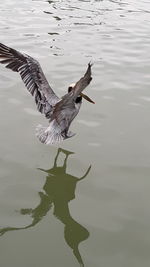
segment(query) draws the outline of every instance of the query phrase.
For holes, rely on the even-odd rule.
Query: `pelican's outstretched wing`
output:
[[[92,79],[92,78],[91,74],[92,76],[91,70],[92,64],[90,63],[89,62],[87,70],[83,77],[76,83],[73,89],[73,94],[75,98],[88,86]]]
[[[48,83],[38,61],[29,56],[25,54],[23,54],[14,49],[8,47],[0,43],[0,60],[1,58],[0,63],[5,64],[6,64],[6,68],[8,68],[16,72],[19,72],[23,81],[27,88],[30,93],[35,97],[35,101],[37,106],[37,108],[40,112],[45,114],[48,118],[48,114],[53,106],[60,100],[55,94],[54,92]]]

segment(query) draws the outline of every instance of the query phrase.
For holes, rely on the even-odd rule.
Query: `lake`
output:
[[[91,267],[150,267],[150,210],[149,206],[150,198],[150,76],[150,4],[148,0],[72,0],[45,1],[37,0],[6,0],[0,2],[0,41],[4,44],[26,53],[38,60],[50,84],[58,96],[65,94],[69,85],[79,79],[84,73],[90,60],[94,63],[92,68],[93,80],[85,92],[97,103],[94,105],[84,101],[78,115],[71,125],[71,129],[76,135],[57,146],[48,146],[41,144],[35,136],[35,128],[39,123],[46,125],[47,121],[41,114],[37,112],[34,100],[27,91],[18,74],[6,69],[0,64],[0,198],[0,266],[5,267],[76,267],[80,266]]]

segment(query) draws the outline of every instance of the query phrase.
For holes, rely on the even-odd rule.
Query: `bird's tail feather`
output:
[[[38,125],[36,128],[36,135],[38,138],[42,143],[52,145],[50,144],[55,144],[59,143],[65,139],[61,134],[62,133],[58,131],[53,127],[54,126],[50,124],[50,126],[48,127],[43,127],[42,125]]]

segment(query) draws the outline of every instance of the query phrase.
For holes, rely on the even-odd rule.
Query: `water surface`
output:
[[[80,266],[91,267],[103,267],[107,266],[116,267],[125,266],[148,267],[150,263],[150,236],[149,231],[150,211],[149,207],[150,195],[150,145],[149,141],[150,131],[149,113],[150,107],[149,69],[150,39],[149,31],[150,27],[150,8],[149,1],[123,0],[83,1],[79,0],[69,1],[31,1],[7,0],[0,3],[0,24],[1,42],[26,53],[39,60],[45,74],[51,85],[59,96],[64,95],[69,84],[78,80],[84,72],[89,61],[93,60],[93,80],[87,91],[88,95],[95,101],[95,105],[84,102],[81,110],[71,127],[77,135],[61,144],[61,148],[54,146],[45,146],[39,143],[35,136],[35,128],[38,123],[47,125],[45,119],[37,112],[32,98],[27,91],[18,75],[0,66],[0,121],[1,125],[0,140],[0,262],[2,267],[44,267],[53,266],[76,267]]]

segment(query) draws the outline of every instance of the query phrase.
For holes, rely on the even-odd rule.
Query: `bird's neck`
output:
[[[82,97],[80,96],[79,95],[76,99],[75,103],[78,104],[76,103],[81,103],[82,101]]]

